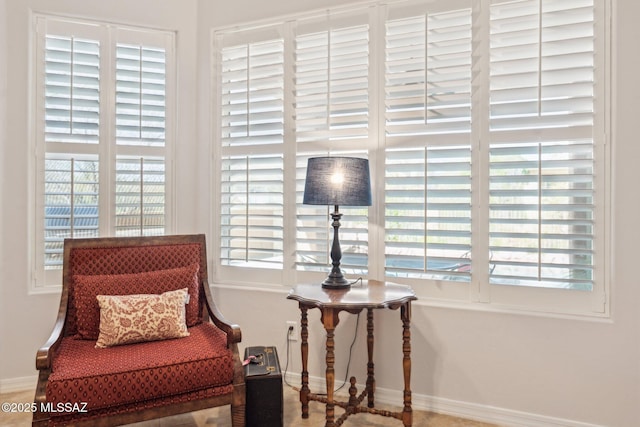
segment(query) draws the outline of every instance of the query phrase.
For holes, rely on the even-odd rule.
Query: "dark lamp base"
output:
[[[322,284],[322,288],[329,289],[349,289],[351,285],[349,281],[343,277],[332,277],[328,276]]]

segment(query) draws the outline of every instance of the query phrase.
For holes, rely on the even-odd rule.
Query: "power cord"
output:
[[[336,392],[343,388],[347,382],[350,366],[352,355],[352,351],[357,338],[357,335],[361,312],[357,313],[356,322],[353,339],[349,349],[349,355],[344,380],[341,386],[333,392]],[[349,284],[353,286],[359,283],[358,287],[359,286],[364,286],[363,277],[359,277]]]
[[[359,277],[353,281],[349,283],[350,286],[354,286],[358,283],[360,283],[356,286],[360,287],[364,285],[363,278],[361,277]]]
[[[358,313],[356,319],[356,323],[354,332],[354,336],[351,343],[349,350],[349,355],[345,375],[343,382],[334,392],[338,392],[340,390],[346,385],[348,377],[352,355],[352,351],[354,346],[357,339],[357,335],[360,319],[360,313]],[[286,360],[284,374],[284,383],[291,388],[296,389],[296,387],[292,385],[288,382],[287,377],[290,355],[290,344],[289,335],[292,330],[293,332],[293,326],[289,326],[286,332]],[[321,395],[326,393],[317,393]]]
[[[287,375],[290,356],[290,342],[291,340],[289,339],[290,333],[294,330],[293,326],[289,326],[286,333],[286,361],[284,373],[284,380],[285,384],[291,388],[295,388],[287,381]]]
[[[344,380],[341,386],[335,390],[333,391],[336,392],[343,388],[347,382],[350,366],[352,355],[352,350],[357,338],[357,334],[360,318],[360,314],[362,313],[358,313],[356,319],[356,324],[354,332],[354,336],[351,344],[349,350],[349,354],[348,361],[346,369],[345,376]]]

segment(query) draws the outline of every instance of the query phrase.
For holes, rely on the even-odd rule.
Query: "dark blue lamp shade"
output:
[[[369,164],[367,159],[346,157],[318,157],[308,159],[306,180],[303,200],[303,204],[335,206],[331,215],[334,232],[333,241],[331,250],[332,268],[331,272],[322,284],[322,288],[337,290],[348,289],[351,283],[345,278],[340,268],[340,262],[342,254],[339,242],[338,231],[342,215],[339,211],[339,205],[348,206],[371,206],[372,198],[370,181]]]
[[[308,159],[308,161],[303,203],[313,205],[371,206],[372,202],[369,167],[369,163],[367,159],[347,157],[317,157]]]

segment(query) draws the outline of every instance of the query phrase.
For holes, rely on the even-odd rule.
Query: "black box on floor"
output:
[[[245,348],[244,358],[251,361],[245,367],[246,401],[246,427],[283,427],[283,395],[282,376],[276,348],[272,346],[255,346]]]

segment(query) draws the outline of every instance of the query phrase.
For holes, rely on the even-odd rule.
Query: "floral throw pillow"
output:
[[[138,342],[161,340],[189,336],[186,324],[185,307],[189,291],[185,288],[173,291],[169,291],[159,295],[153,294],[117,295],[108,296],[99,294],[97,298],[100,309],[100,319],[99,334],[96,344],[96,348],[104,348],[112,346]]]

